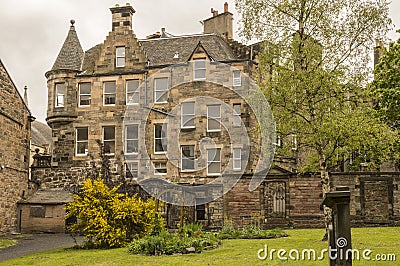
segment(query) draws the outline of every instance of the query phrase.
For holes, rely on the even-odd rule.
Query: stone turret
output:
[[[77,118],[77,98],[76,87],[77,89],[76,77],[82,70],[81,68],[84,57],[84,52],[82,48],[75,29],[75,20],[70,20],[71,25],[70,29],[63,45],[51,70],[46,73],[48,92],[48,107],[46,120],[52,131],[53,148],[51,166],[57,166],[62,162],[64,163],[63,167],[69,167],[72,161],[74,154],[74,146],[70,144],[74,142],[74,132],[73,123]]]
[[[51,70],[46,73],[45,75],[47,79],[48,91],[48,102],[47,123],[51,126],[52,123],[63,122],[71,122],[76,116],[75,112],[76,102],[75,84],[74,79],[81,70],[82,63],[84,56],[84,52],[82,48],[75,29],[75,20],[70,20],[71,26],[65,41]]]

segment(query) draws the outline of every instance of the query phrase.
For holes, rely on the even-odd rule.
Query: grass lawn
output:
[[[0,248],[3,248],[11,246],[17,243],[16,242],[15,240],[3,239],[0,238]]]
[[[156,257],[152,256],[129,255],[126,248],[107,250],[66,250],[60,249],[36,254],[17,259],[10,260],[2,263],[0,265],[190,265],[225,265],[234,266],[257,265],[328,265],[327,255],[324,261],[296,261],[290,260],[285,262],[278,260],[276,253],[274,259],[259,260],[257,256],[258,250],[263,248],[267,243],[269,251],[272,249],[284,249],[288,252],[292,249],[297,249],[301,252],[304,249],[315,249],[318,257],[321,250],[327,247],[327,243],[319,241],[323,235],[324,231],[320,229],[314,229],[310,230],[285,230],[290,236],[285,238],[262,240],[224,240],[220,248],[198,254],[183,255],[161,256]],[[396,228],[372,228],[352,229],[353,249],[358,249],[362,252],[365,249],[372,249],[370,256],[372,260],[376,254],[395,254],[397,257],[397,261],[386,262],[376,261],[355,261],[352,265],[400,265],[400,227]]]

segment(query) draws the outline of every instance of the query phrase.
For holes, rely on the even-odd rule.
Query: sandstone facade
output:
[[[28,195],[29,146],[31,115],[28,109],[6,70],[2,62],[0,60],[0,234],[17,230],[18,215],[17,214],[17,202]]]

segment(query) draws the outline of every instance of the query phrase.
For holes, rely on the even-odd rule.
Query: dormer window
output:
[[[234,72],[233,70],[233,86],[236,87],[241,86],[241,72],[239,70],[235,70]]]
[[[125,67],[125,47],[121,46],[123,47],[116,47],[116,67]]]
[[[204,59],[196,59],[198,60],[194,60],[193,68],[194,70],[194,80],[205,80],[206,78],[206,60]]]

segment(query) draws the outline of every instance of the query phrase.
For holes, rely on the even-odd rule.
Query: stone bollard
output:
[[[350,194],[349,187],[341,187],[337,186],[335,191],[326,193],[323,200],[322,205],[332,209],[332,218],[328,233],[329,248],[328,250],[330,262],[330,266],[352,265],[352,250],[351,237],[350,214]]]

